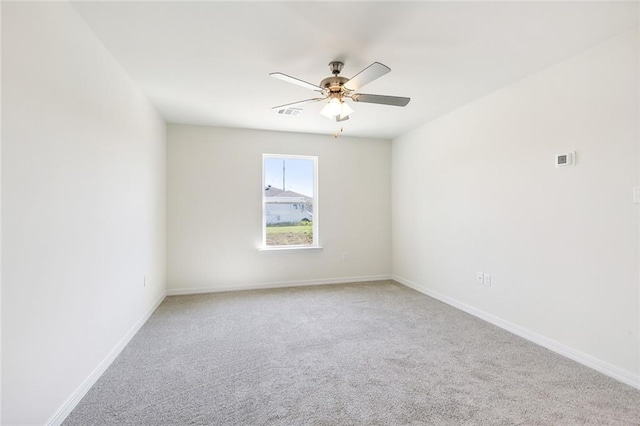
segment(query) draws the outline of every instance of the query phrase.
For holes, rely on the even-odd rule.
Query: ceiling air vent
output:
[[[302,111],[302,109],[298,108],[281,108],[275,110],[278,115],[295,116],[299,115]]]

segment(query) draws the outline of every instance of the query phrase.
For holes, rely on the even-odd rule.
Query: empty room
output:
[[[238,1],[1,1],[1,17],[1,316],[1,421],[5,425],[640,425],[640,276],[639,3],[607,1],[532,2]]]

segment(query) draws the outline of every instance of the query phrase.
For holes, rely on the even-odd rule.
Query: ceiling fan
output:
[[[355,102],[371,103],[404,107],[409,103],[410,98],[393,96],[357,93],[359,89],[391,71],[390,68],[378,62],[374,62],[350,79],[339,75],[344,66],[344,62],[336,61],[329,62],[329,67],[333,75],[324,79],[317,85],[301,80],[279,72],[270,73],[269,76],[319,92],[321,96],[275,107],[272,109],[279,109],[291,107],[311,102],[328,101],[321,111],[321,114],[328,118],[333,119],[339,122],[347,120],[353,111],[345,101],[349,99]]]

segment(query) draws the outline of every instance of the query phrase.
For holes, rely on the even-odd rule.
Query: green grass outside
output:
[[[295,225],[293,226],[267,226],[266,231],[266,242],[268,246],[291,245],[307,245],[313,243],[313,225]]]

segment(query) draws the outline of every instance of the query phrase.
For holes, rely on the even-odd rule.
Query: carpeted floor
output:
[[[640,425],[640,392],[480,320],[391,281],[382,282],[168,297],[66,420],[65,425],[495,425]]]

